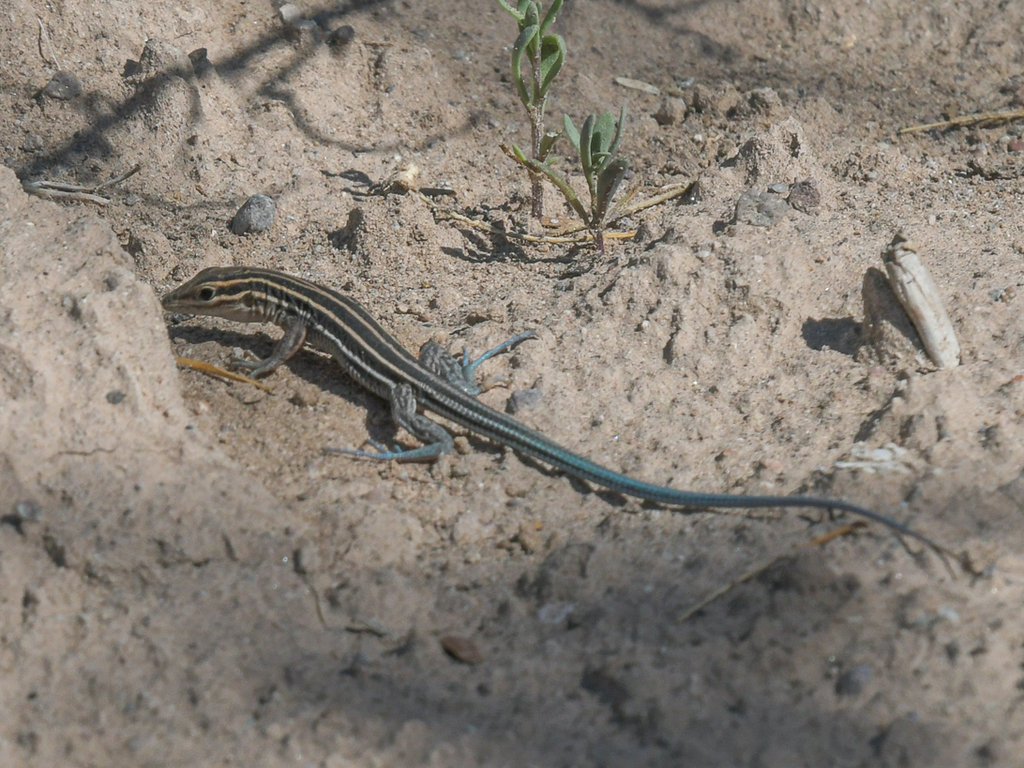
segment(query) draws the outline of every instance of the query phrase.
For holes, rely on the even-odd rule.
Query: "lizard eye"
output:
[[[198,294],[200,300],[205,301],[212,301],[216,295],[216,291],[211,287],[208,286],[201,289]]]

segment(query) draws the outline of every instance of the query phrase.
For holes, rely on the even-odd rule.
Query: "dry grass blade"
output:
[[[59,61],[42,19],[37,16],[37,20],[39,25],[39,49],[41,57],[46,61],[46,57],[42,50],[44,41],[48,49],[54,65],[58,71],[64,71]]]
[[[674,199],[688,193],[693,187],[696,182],[692,181],[684,183],[673,185],[665,189],[660,193],[640,202],[621,211],[618,215],[623,216],[629,216],[646,209]]]
[[[1017,119],[1024,118],[1024,110],[1017,110],[1013,111],[980,113],[976,114],[959,116],[948,120],[934,123],[918,125],[900,129],[896,135],[902,135],[930,130],[979,125],[993,125]]]
[[[142,168],[141,164],[137,164],[127,171],[98,185],[88,186],[42,180],[21,182],[25,192],[47,199],[59,199],[94,203],[100,205],[106,205],[111,201],[107,198],[97,194],[123,181],[138,172]]]
[[[576,244],[594,241],[593,235],[589,232],[584,231],[582,227],[563,236],[531,235],[510,230],[501,229],[490,224],[467,217],[454,211],[438,207],[424,195],[417,193],[421,200],[425,202],[436,215],[443,216],[472,228],[492,234],[525,242],[545,244]],[[604,234],[605,239],[630,239],[636,236],[636,230],[617,232],[608,232]]]
[[[249,384],[269,393],[273,393],[273,389],[253,378],[236,373],[206,362],[189,358],[175,357],[175,361],[180,365],[200,372],[208,375],[220,378]]]

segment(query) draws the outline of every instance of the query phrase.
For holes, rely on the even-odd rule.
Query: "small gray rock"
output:
[[[330,33],[327,38],[327,43],[332,46],[341,47],[348,45],[355,37],[355,29],[350,25],[342,25]]]
[[[81,95],[83,89],[81,83],[73,73],[65,71],[57,71],[53,76],[47,85],[42,89],[45,95],[58,100],[69,100]]]
[[[279,14],[282,21],[291,28],[300,31],[311,31],[317,28],[316,22],[311,19],[305,18],[301,9],[294,4],[289,3],[282,6],[279,10]]]
[[[687,112],[687,107],[686,103],[683,99],[675,97],[666,97],[662,102],[657,111],[654,115],[655,119],[660,126],[669,126],[682,123],[686,116]]]
[[[32,500],[23,500],[15,503],[14,508],[15,514],[18,520],[28,522],[34,522],[39,519],[40,511],[40,505],[36,502]]]
[[[512,414],[516,414],[536,408],[543,398],[543,390],[536,388],[529,388],[514,391],[507,402],[507,411]]]
[[[835,691],[838,696],[855,696],[860,694],[863,690],[864,685],[872,679],[874,674],[873,668],[869,665],[865,664],[860,664],[852,667],[843,673],[837,680],[835,686]]]
[[[297,5],[290,3],[282,5],[279,9],[279,15],[282,21],[290,26],[302,18],[302,11]]]
[[[270,228],[274,220],[276,209],[274,201],[266,195],[258,194],[249,198],[240,208],[232,220],[230,228],[235,235],[242,235],[263,232]]]
[[[734,222],[760,227],[772,227],[783,218],[790,207],[786,200],[775,194],[768,192],[762,192],[752,189],[743,193],[737,201]]]

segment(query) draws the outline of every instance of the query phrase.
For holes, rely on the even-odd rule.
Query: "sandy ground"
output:
[[[570,51],[549,105],[549,121],[627,105],[624,151],[641,200],[673,184],[693,185],[686,195],[616,223],[638,235],[606,249],[527,243],[454,221],[445,210],[506,230],[529,230],[529,182],[498,146],[527,140],[527,123],[507,74],[514,22],[489,0],[301,4],[305,24],[285,24],[272,3],[246,1],[130,4],[12,0],[0,14],[0,725],[2,766],[1016,766],[1024,763],[1024,526],[1024,453],[1022,124],[897,135],[898,128],[966,113],[1024,107],[1024,6],[1005,2],[620,2],[568,0],[557,25]],[[513,391],[536,390],[517,418],[613,469],[678,488],[731,493],[809,493],[845,499],[886,512],[969,556],[969,569],[953,569],[878,525],[820,546],[802,546],[851,520],[791,510],[779,515],[667,510],[595,491],[458,430],[457,451],[436,466],[371,464],[321,452],[395,437],[385,405],[340,376],[330,359],[304,351],[269,379],[273,394],[175,367],[175,354],[223,364],[236,348],[266,356],[277,329],[162,316],[156,297],[205,266],[268,265],[350,292],[414,351],[427,339],[479,351],[530,328],[540,336],[485,366],[509,381],[481,398],[501,410]],[[867,333],[864,292],[875,284],[884,248],[901,231],[912,240],[936,282],[962,346],[962,365],[940,372],[891,317]],[[20,181],[98,183],[139,163],[142,171],[107,191],[109,205],[48,201],[23,193]],[[255,192],[274,198],[276,221],[263,234],[233,235],[231,216]],[[430,198],[378,187],[412,162]],[[773,566],[687,618],[688,609],[762,562]],[[772,188],[781,193],[759,210],[742,201]],[[615,84],[616,76],[656,85],[657,95]],[[550,193],[549,215],[569,214]]]

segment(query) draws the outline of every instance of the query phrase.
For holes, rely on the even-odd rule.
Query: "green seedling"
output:
[[[531,159],[542,164],[560,136],[560,132],[546,133],[544,126],[544,113],[550,86],[564,64],[566,53],[565,42],[559,35],[547,32],[561,7],[563,0],[554,0],[542,17],[541,3],[536,0],[519,0],[515,9],[505,0],[497,0],[503,9],[515,18],[520,31],[513,46],[511,58],[512,75],[519,97],[527,112],[531,128]],[[542,177],[535,172],[531,172],[532,192],[532,215],[538,219],[542,217]],[[528,71],[524,72],[524,58]]]
[[[564,118],[564,131],[578,154],[590,196],[590,206],[585,206],[571,185],[553,168],[554,159],[541,161],[529,158],[515,145],[510,151],[514,158],[536,175],[543,175],[559,190],[593,235],[598,251],[603,251],[603,232],[613,198],[628,169],[628,159],[617,156],[627,109],[623,106],[617,121],[612,113],[606,112],[598,116],[591,113],[578,131],[567,114]]]

